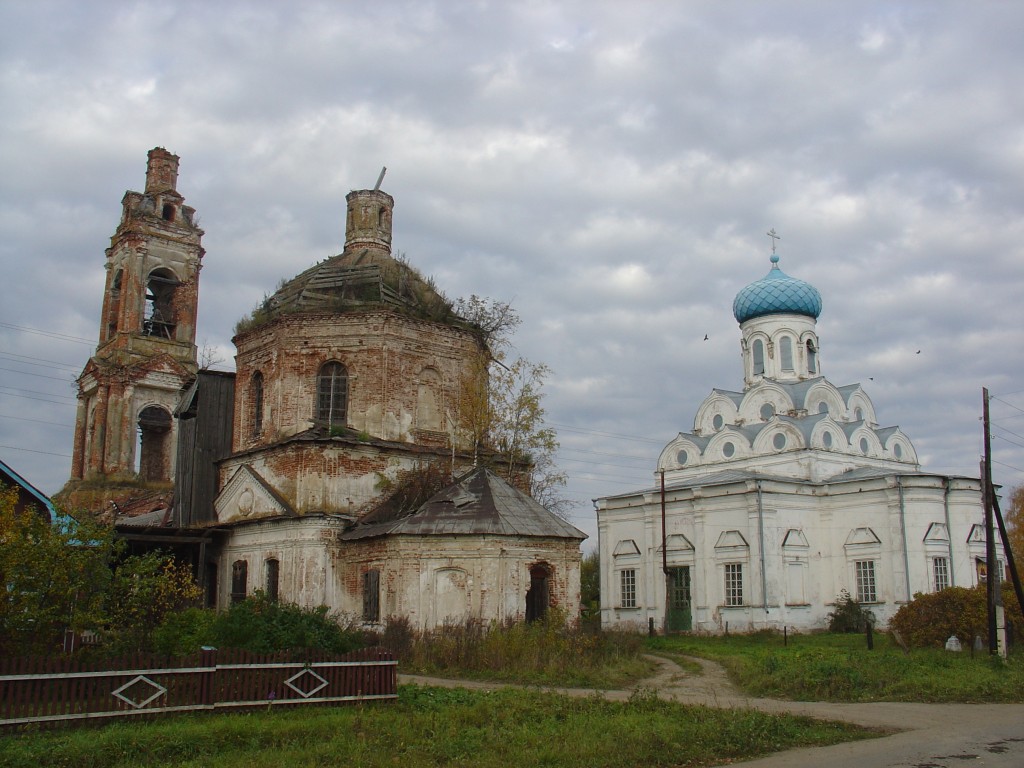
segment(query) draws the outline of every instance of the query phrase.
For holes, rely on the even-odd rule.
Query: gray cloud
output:
[[[826,306],[819,322],[823,369],[836,383],[863,382],[884,424],[900,424],[930,470],[977,474],[982,385],[992,389],[998,482],[1024,483],[1024,396],[1020,297],[1024,292],[1024,104],[1019,39],[1024,13],[1011,4],[905,3],[556,3],[119,3],[40,2],[0,4],[0,258],[8,276],[1,323],[0,455],[46,491],[56,491],[68,475],[74,407],[72,381],[96,342],[105,249],[116,225],[122,193],[142,186],[146,151],[159,144],[182,156],[179,187],[206,230],[198,339],[230,362],[232,325],[280,281],[342,248],[345,192],[372,185],[382,165],[389,168],[384,187],[396,197],[395,246],[453,297],[473,293],[513,301],[525,321],[515,341],[519,352],[553,367],[546,404],[550,421],[558,426],[579,525],[594,535],[590,498],[653,483],[654,458],[677,431],[690,429],[695,408],[712,387],[741,388],[738,333],[730,308],[736,291],[768,270],[768,228],[780,230],[783,269],[818,286]]]

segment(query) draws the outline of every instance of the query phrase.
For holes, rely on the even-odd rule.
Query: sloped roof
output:
[[[531,497],[515,488],[486,468],[475,468],[423,504],[413,513],[395,520],[359,524],[342,535],[342,540],[354,540],[389,535],[495,535],[579,539],[587,538],[584,533],[547,510]]]

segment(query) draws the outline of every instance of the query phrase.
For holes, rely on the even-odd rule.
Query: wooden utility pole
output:
[[[1006,653],[1005,640],[1000,636],[1005,629],[998,563],[996,552],[993,507],[994,491],[991,476],[991,444],[989,410],[989,394],[987,388],[983,388],[983,422],[984,454],[982,462],[982,475],[986,538],[986,581],[989,654],[993,655]]]

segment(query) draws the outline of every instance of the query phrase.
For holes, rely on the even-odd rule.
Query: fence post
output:
[[[215,703],[215,693],[217,649],[209,646],[201,647],[199,667],[208,668],[201,672],[200,691],[200,699],[198,703],[205,707],[213,707]]]

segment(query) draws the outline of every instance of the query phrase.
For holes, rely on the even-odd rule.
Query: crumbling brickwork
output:
[[[149,152],[145,193],[127,192],[122,201],[122,218],[106,252],[106,280],[97,349],[78,380],[79,396],[71,480],[136,480],[169,484],[173,476],[176,430],[172,416],[181,390],[197,372],[195,340],[202,231],[194,224],[194,211],[176,190],[178,157],[159,147]]]

